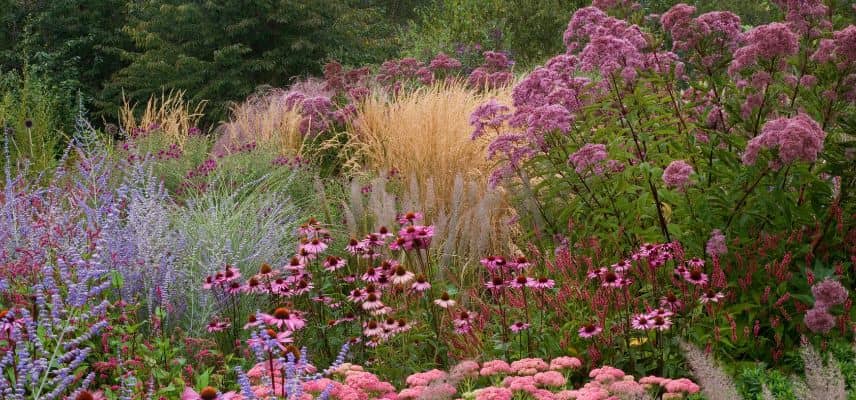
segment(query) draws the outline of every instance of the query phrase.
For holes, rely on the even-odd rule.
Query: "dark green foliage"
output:
[[[26,65],[29,72],[47,78],[57,91],[66,105],[74,105],[79,92],[86,103],[91,103],[114,73],[124,65],[115,49],[130,47],[130,40],[121,30],[127,18],[124,0],[105,0],[83,1],[76,0],[26,1],[3,0],[0,16],[4,28],[0,32],[0,68],[4,71],[15,70],[22,71]],[[61,116],[62,129],[68,129],[73,123],[73,114]]]
[[[116,105],[122,97],[122,90],[132,100],[141,101],[164,89],[185,89],[193,102],[208,100],[208,123],[225,118],[230,102],[242,100],[259,85],[285,86],[296,76],[318,74],[324,61],[334,54],[353,62],[378,62],[392,50],[382,37],[392,32],[382,25],[381,10],[370,7],[357,7],[349,1],[308,2],[295,0],[241,2],[223,1],[191,2],[171,0],[128,3],[130,19],[124,30],[133,40],[138,50],[122,53],[130,64],[116,75],[104,93],[104,98]]]
[[[574,10],[589,3],[581,0],[568,1],[558,0],[440,0],[419,10],[417,19],[402,35],[403,52],[425,59],[441,51],[460,58],[460,47],[477,45],[484,50],[502,50],[510,52],[514,59],[527,65],[534,64],[563,49],[562,34]]]
[[[23,76],[13,73],[7,73],[0,76],[0,130],[0,148],[3,152],[8,147],[11,162],[15,163],[25,159],[29,161],[29,171],[36,174],[47,171],[53,167],[55,159],[61,149],[61,139],[64,135],[59,129],[63,112],[62,99],[56,96],[57,89],[27,73]],[[4,166],[7,161],[5,155],[0,155],[0,166]],[[19,165],[13,165],[13,172]]]

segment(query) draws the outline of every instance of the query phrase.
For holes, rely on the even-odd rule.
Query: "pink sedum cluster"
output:
[[[664,399],[680,399],[700,391],[699,385],[686,378],[674,379],[652,376],[637,380],[620,369],[610,366],[604,366],[591,370],[588,375],[591,380],[577,389],[567,389],[568,380],[567,369],[578,369],[581,365],[580,360],[573,357],[560,357],[547,362],[541,359],[529,358],[516,361],[509,364],[500,360],[487,361],[483,364],[481,376],[505,375],[499,385],[475,389],[472,393],[476,400],[508,400],[521,395],[541,400],[563,400],[567,399],[588,400],[607,400],[640,396],[653,391],[662,392]]]

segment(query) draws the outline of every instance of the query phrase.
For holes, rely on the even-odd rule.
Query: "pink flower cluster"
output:
[[[691,165],[682,160],[675,160],[670,163],[664,171],[662,178],[666,186],[670,188],[685,189],[690,185],[690,176],[694,171]]]
[[[506,375],[499,386],[491,386],[473,390],[476,400],[509,400],[519,393],[536,399],[551,400],[575,399],[580,400],[604,400],[644,395],[654,389],[664,392],[663,399],[678,399],[690,394],[699,393],[700,387],[686,378],[673,379],[651,376],[636,381],[634,377],[617,368],[605,366],[591,370],[588,376],[591,380],[578,389],[563,389],[567,384],[566,376],[560,371],[568,367],[578,369],[581,364],[578,359],[570,357],[560,357],[548,363],[558,368],[545,369],[546,362],[539,359],[526,359],[515,361],[511,365],[500,360],[484,362],[481,375],[485,376]],[[514,364],[521,367],[519,371],[515,371]]]
[[[836,318],[829,312],[829,308],[838,305],[843,304],[849,296],[848,290],[838,281],[831,279],[826,279],[813,285],[811,289],[815,300],[814,306],[806,312],[804,320],[810,331],[817,333],[827,333],[835,326]]]
[[[828,8],[822,0],[773,0],[786,12],[786,20],[791,30],[809,38],[815,38],[820,36],[821,31],[831,28],[832,24],[828,17]]]
[[[298,130],[305,135],[317,135],[328,130],[336,123],[343,123],[353,116],[356,110],[352,107],[345,107],[341,109],[337,109],[330,97],[323,95],[309,95],[299,91],[292,91],[286,96],[285,103],[288,108],[295,110],[300,113],[301,117]]]
[[[832,38],[820,39],[817,50],[811,55],[811,60],[818,63],[833,63],[840,72],[845,73],[851,73],[845,78],[842,87],[852,87],[856,86],[856,77],[852,74],[856,69],[856,26],[850,25],[844,29],[834,32]],[[856,89],[850,89],[846,94],[847,98],[851,100],[856,99]]]
[[[783,164],[789,164],[797,161],[814,162],[822,149],[826,134],[821,128],[819,124],[806,114],[801,113],[791,118],[782,117],[768,121],[763,127],[761,133],[748,142],[742,157],[743,163],[747,165],[754,165],[761,149],[778,149],[778,160]]]
[[[680,2],[663,14],[660,20],[664,28],[670,33],[672,40],[672,50],[677,51],[685,51],[690,53],[689,59],[708,68],[712,68],[725,58],[725,53],[732,51],[736,48],[742,31],[740,17],[730,12],[717,11],[706,13],[694,18],[696,7],[681,3]],[[701,46],[710,46],[710,50],[703,54],[698,51]]]
[[[487,90],[509,85],[513,79],[511,72],[511,68],[514,63],[509,59],[507,54],[503,52],[487,51],[483,53],[485,59],[482,65],[471,72],[467,80],[467,85],[472,88],[478,90]]]
[[[743,46],[735,51],[734,57],[728,70],[731,75],[736,75],[743,70],[758,65],[760,61],[773,62],[779,71],[785,68],[786,58],[797,53],[799,48],[798,37],[786,24],[776,22],[756,27],[746,33],[742,39]]]

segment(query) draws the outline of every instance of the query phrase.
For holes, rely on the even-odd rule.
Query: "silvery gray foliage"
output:
[[[135,294],[144,296],[148,312],[152,314],[156,306],[165,306],[173,311],[182,311],[187,303],[183,289],[192,280],[187,271],[180,268],[178,261],[183,255],[185,241],[181,231],[173,224],[176,208],[162,182],[153,174],[153,163],[145,161],[127,164],[123,185],[119,188],[120,197],[125,204],[126,212],[124,231],[129,237],[136,262],[124,271],[126,285],[124,289],[125,295]]]
[[[184,242],[184,251],[178,261],[182,271],[195,280],[181,284],[182,293],[190,300],[188,330],[202,329],[212,315],[222,309],[224,305],[219,299],[212,297],[210,291],[202,291],[202,284],[205,277],[229,264],[238,268],[244,276],[255,274],[260,265],[266,262],[275,266],[284,264],[296,250],[295,234],[299,220],[300,212],[289,197],[288,190],[292,184],[298,184],[291,175],[285,177],[269,174],[234,189],[225,184],[210,187],[208,191],[189,200],[185,206],[178,209],[176,225]],[[253,306],[244,303],[245,308]]]

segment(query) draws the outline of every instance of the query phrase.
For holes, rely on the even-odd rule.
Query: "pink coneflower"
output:
[[[677,296],[672,293],[668,293],[667,295],[663,296],[660,300],[660,306],[669,309],[673,311],[678,311],[683,307],[683,303],[681,301]]]
[[[106,400],[106,397],[102,391],[93,392],[86,390],[81,390],[72,400]],[[71,399],[70,397],[65,399]]]
[[[381,316],[389,314],[393,312],[392,308],[388,306],[384,306],[377,309],[369,311],[369,313],[373,316]]]
[[[336,271],[342,268],[346,265],[346,261],[340,257],[334,256],[328,256],[323,264],[324,270],[331,272]]]
[[[652,253],[656,252],[658,245],[649,243],[643,243],[640,247],[631,257],[635,260],[649,257]]]
[[[313,260],[316,258],[316,254],[314,253],[309,252],[306,248],[300,248],[297,253],[295,257],[304,265],[308,264]]]
[[[383,329],[376,321],[372,320],[363,324],[364,329],[363,334],[370,337],[375,336],[381,335],[383,333]]]
[[[231,323],[226,320],[221,320],[215,319],[208,323],[206,328],[209,333],[218,332],[224,331],[230,327]]]
[[[627,271],[631,266],[632,265],[630,261],[628,260],[622,260],[612,265],[612,269],[617,273],[623,273]]]
[[[531,326],[529,323],[521,322],[523,321],[520,321],[513,323],[509,328],[512,332],[517,333],[527,329]]]
[[[272,329],[265,330],[266,335],[267,333],[268,338],[273,340],[277,345],[283,352],[286,348],[286,344],[293,342],[292,333],[291,331],[283,331],[277,332]]]
[[[358,277],[356,274],[352,274],[342,277],[342,280],[346,283],[353,283],[357,281]]]
[[[293,295],[300,295],[308,293],[314,286],[309,282],[303,279],[300,280],[296,282],[294,289],[293,287]]]
[[[280,329],[284,326],[289,330],[294,331],[301,329],[305,326],[305,321],[295,312],[290,311],[288,308],[280,307],[274,310],[273,314],[261,314],[260,316],[265,323],[272,326],[275,326]]]
[[[297,257],[292,257],[289,261],[289,263],[284,266],[285,269],[289,271],[299,271],[304,269],[306,264],[301,258]]]
[[[469,333],[472,329],[472,322],[475,317],[475,313],[464,311],[459,311],[456,315],[453,321],[455,328],[455,333]]]
[[[584,325],[580,328],[578,332],[580,337],[585,339],[590,338],[596,336],[602,332],[602,327],[596,324],[589,323]]]
[[[507,265],[506,261],[503,257],[499,256],[488,256],[488,257],[481,259],[480,262],[485,268],[492,272],[502,268]]]
[[[399,265],[395,270],[391,280],[393,284],[398,285],[404,285],[410,282],[415,277],[414,273],[407,271],[404,267]]]
[[[631,319],[631,326],[635,329],[642,330],[646,330],[654,328],[654,320],[650,318],[645,314],[635,314]]]
[[[412,328],[413,324],[408,322],[405,319],[401,318],[396,321],[396,327],[394,328],[394,332],[399,333],[407,332],[408,331]]]
[[[443,292],[440,297],[440,298],[434,300],[434,303],[439,306],[443,308],[448,308],[453,306],[456,304],[455,300],[451,299],[448,293],[447,292]]]
[[[348,311],[343,317],[336,320],[330,324],[334,326],[342,323],[349,322],[356,320],[356,316],[352,313]]]
[[[555,281],[542,276],[536,279],[534,279],[527,283],[527,286],[536,289],[552,289],[555,285]]]
[[[611,271],[608,271],[601,276],[602,286],[610,288],[617,288],[622,287],[622,277],[621,275]]]
[[[669,317],[657,316],[650,319],[653,323],[652,324],[653,329],[659,330],[664,331],[662,330],[667,330],[671,327],[672,323]]]
[[[223,274],[223,280],[227,282],[230,282],[240,278],[241,274],[239,270],[235,269],[230,265],[226,265]]]
[[[213,387],[207,386],[198,393],[191,388],[190,387],[186,387],[181,396],[181,400],[215,400],[221,397],[220,393]],[[230,397],[235,394],[233,392],[229,392]]]
[[[670,317],[674,315],[675,314],[671,311],[667,309],[663,308],[657,308],[648,313],[649,318],[662,317]]]
[[[244,290],[243,289],[242,285],[238,282],[236,282],[232,281],[234,282],[229,282],[225,290],[227,293],[232,295],[240,293]]]
[[[522,273],[518,275],[513,279],[508,282],[508,285],[513,288],[520,289],[521,289],[527,286],[532,279],[527,277],[523,274]]]
[[[375,268],[371,267],[369,267],[366,271],[361,277],[362,280],[368,282],[377,282],[380,275]]]
[[[532,264],[528,261],[526,257],[522,256],[517,256],[516,259],[508,263],[509,266],[519,271],[529,268]]]
[[[391,317],[386,319],[383,323],[383,328],[388,331],[390,331],[394,330],[397,326],[396,320]]]
[[[264,263],[260,266],[259,273],[255,277],[261,280],[269,280],[276,276],[278,272],[273,269],[268,263]]]
[[[368,295],[362,305],[363,309],[368,311],[375,310],[382,308],[384,305],[380,300],[378,296],[373,293]]]
[[[348,293],[348,301],[352,302],[353,303],[358,303],[366,299],[367,294],[362,291],[362,290],[359,289],[355,289]]]
[[[423,292],[431,288],[431,284],[429,283],[424,275],[420,275],[416,277],[415,282],[411,286],[412,290],[419,292]]]
[[[587,278],[590,279],[595,279],[600,278],[610,270],[604,267],[602,267],[597,269],[592,270],[587,273]]]
[[[203,288],[207,290],[209,290],[213,288],[217,283],[214,276],[206,276],[206,278],[203,284]]]
[[[379,238],[384,240],[390,238],[394,236],[392,232],[385,226],[381,226],[376,234]]]
[[[354,255],[361,253],[364,249],[363,247],[357,239],[353,238],[351,238],[348,245],[346,246],[345,250],[351,254]]]
[[[373,260],[381,257],[382,255],[381,253],[376,251],[372,248],[366,248],[362,253],[361,257],[365,259]]]
[[[272,282],[270,284],[272,293],[282,295],[286,295],[290,294],[290,289],[288,284],[285,279],[281,278],[277,278]]]
[[[246,330],[260,326],[264,322],[259,319],[256,314],[250,314],[248,317],[247,323],[243,326],[243,329]]]
[[[394,271],[396,267],[401,264],[396,260],[385,260],[380,263],[380,265],[378,268],[380,272],[387,275],[391,275]]]
[[[266,291],[266,289],[257,278],[250,278],[243,287],[243,291],[246,293],[262,293]]]
[[[702,294],[702,295],[699,301],[703,303],[714,302],[714,303],[718,302],[726,296],[721,292],[714,292],[713,290],[709,290]]]
[[[502,289],[504,288],[506,284],[505,280],[498,276],[497,276],[489,280],[485,283],[485,287],[493,291],[497,291]]]
[[[701,272],[701,270],[697,268],[694,268],[690,271],[686,272],[683,276],[686,281],[694,285],[701,286],[708,284],[708,275]]]
[[[674,270],[674,274],[680,277],[684,277],[689,270],[683,265],[678,265]]]
[[[362,247],[382,247],[385,243],[381,236],[374,233],[370,233],[361,241]]]
[[[687,261],[687,264],[691,267],[697,268],[701,268],[705,266],[705,262],[704,260],[697,257],[695,257]]]
[[[424,214],[416,212],[408,212],[397,216],[398,223],[402,225],[411,224],[411,225],[422,220]]]

